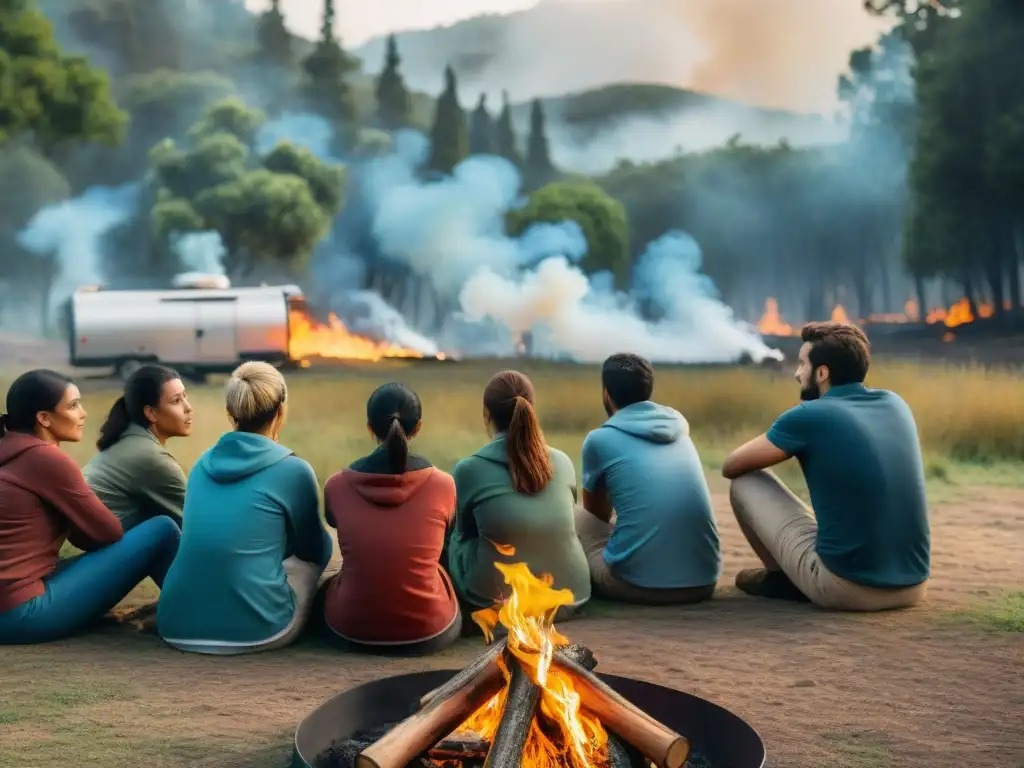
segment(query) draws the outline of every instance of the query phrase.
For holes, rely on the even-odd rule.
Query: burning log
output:
[[[688,758],[690,747],[686,739],[649,715],[636,707],[588,670],[563,654],[555,653],[552,663],[572,678],[575,689],[581,699],[581,705],[599,718],[607,729],[613,731],[639,751],[659,768],[682,768]]]
[[[512,653],[506,650],[505,655],[505,664],[511,669],[504,707],[496,732],[483,768],[518,768],[521,758],[541,697],[541,688],[531,681],[530,677]]]
[[[480,734],[473,732],[457,731],[428,750],[428,757],[439,762],[475,760],[483,761],[486,757],[490,746],[488,741],[482,738]]]
[[[444,684],[422,696],[419,702],[419,708],[424,708],[432,700],[438,696],[443,696],[461,688],[481,670],[492,665],[496,665],[498,659],[505,649],[507,644],[507,639],[503,639],[482,653]]]
[[[483,768],[518,768],[533,721],[536,716],[542,693],[541,688],[532,681],[522,666],[510,651],[505,650],[504,660],[510,671],[507,695],[499,724]],[[572,663],[590,671],[597,667],[596,658],[590,649],[581,644],[574,644],[556,651]],[[628,761],[620,768],[628,768]]]
[[[632,768],[634,762],[630,755],[628,749],[615,733],[608,732],[607,750],[608,756],[607,764],[608,768]]]
[[[356,768],[403,768],[411,761],[449,734],[502,689],[505,681],[500,666],[494,660],[476,665],[475,673],[457,675],[445,685],[420,709],[387,732],[384,736],[362,751],[356,759]]]
[[[419,701],[419,708],[423,706],[443,690],[452,690],[459,687],[482,667],[495,662],[506,647],[507,639],[503,639],[480,655],[458,673],[445,684],[428,692]],[[597,659],[591,650],[583,644],[575,643],[556,650],[556,654],[562,654],[589,671],[593,671],[597,666]]]
[[[576,643],[556,649],[555,655],[567,659],[589,671],[595,670],[598,665],[596,657],[588,647],[579,643]]]

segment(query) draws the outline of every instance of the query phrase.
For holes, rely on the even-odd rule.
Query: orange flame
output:
[[[933,308],[926,313],[924,320],[927,324],[937,324],[941,323],[950,328],[973,322],[977,319],[971,310],[969,301],[965,296],[947,308]],[[765,301],[765,311],[757,325],[758,330],[764,335],[791,336],[799,335],[799,328],[794,328],[782,321],[777,300],[770,297]],[[916,300],[910,299],[904,304],[904,313],[880,313],[872,314],[858,322],[870,324],[888,324],[919,322],[921,318],[919,308]],[[852,322],[844,307],[840,303],[831,312],[831,321],[848,323]],[[991,318],[994,314],[993,304],[977,304],[977,317],[982,319]],[[1009,312],[1012,308],[1012,302],[1004,301],[1004,308]]]
[[[498,622],[508,630],[508,649],[532,681],[541,688],[540,715],[556,726],[561,739],[554,739],[541,728],[540,717],[533,719],[520,763],[529,768],[558,768],[569,765],[579,768],[589,768],[607,761],[607,734],[599,720],[582,710],[580,696],[574,689],[572,679],[551,664],[556,647],[568,644],[568,640],[553,628],[554,616],[559,607],[570,605],[575,601],[572,592],[565,589],[555,590],[549,573],[540,578],[533,575],[525,563],[506,564],[494,563],[511,589],[509,597],[498,606],[473,613],[472,617],[482,628],[489,643]],[[508,686],[474,713],[458,730],[479,733],[484,740],[492,740],[500,722]],[[507,682],[512,674],[503,666]],[[513,554],[514,548],[504,547]]]
[[[837,304],[833,310],[831,316],[831,321],[848,324],[851,322],[845,309],[841,304]]]
[[[304,360],[317,357],[326,358],[378,361],[384,358],[422,358],[423,354],[419,351],[402,347],[386,342],[380,342],[354,334],[332,313],[325,324],[320,323],[300,309],[292,308],[289,312],[289,355],[294,360]]]
[[[785,336],[794,335],[794,331],[793,327],[783,321],[779,309],[777,299],[770,297],[765,300],[765,311],[758,323],[757,327],[760,333],[766,335]]]

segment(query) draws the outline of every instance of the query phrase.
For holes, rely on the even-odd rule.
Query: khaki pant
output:
[[[806,597],[820,607],[837,610],[866,612],[903,608],[917,604],[924,598],[927,587],[926,583],[909,587],[887,589],[860,585],[835,575],[824,565],[815,549],[818,526],[811,510],[770,471],[758,471],[735,479],[731,484],[730,501],[741,529],[768,570],[782,570]]]
[[[579,506],[575,514],[576,530],[588,561],[594,595],[603,599],[634,604],[665,605],[695,603],[711,598],[715,589],[715,584],[696,587],[659,589],[636,586],[623,580],[614,574],[604,557],[605,550],[614,528],[614,515],[611,523],[606,523]]]
[[[303,631],[309,618],[320,580],[325,571],[317,564],[291,557],[282,562],[287,581],[295,597],[295,612],[288,626],[275,636],[264,641],[248,644],[239,644],[205,643],[201,641],[183,643],[167,641],[169,645],[183,651],[216,655],[237,655],[281,649],[295,642]]]

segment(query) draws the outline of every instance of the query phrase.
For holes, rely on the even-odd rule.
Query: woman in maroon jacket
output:
[[[336,529],[342,558],[342,571],[325,586],[324,615],[330,636],[345,648],[370,652],[418,655],[437,652],[459,637],[462,621],[452,582],[440,563],[445,538],[455,510],[455,489],[452,477],[409,451],[409,442],[420,430],[422,411],[418,396],[404,384],[390,383],[376,390],[367,403],[367,426],[379,448],[329,479],[324,492],[327,523]]]
[[[148,575],[160,585],[176,553],[181,531],[167,518],[152,518],[125,534],[118,518],[100,502],[86,483],[77,464],[59,449],[60,442],[80,442],[86,417],[79,390],[69,378],[50,370],[34,370],[22,375],[11,385],[6,398],[7,413],[0,416],[0,644],[28,644],[52,641],[71,634],[102,616]],[[60,560],[59,551],[66,540],[87,553]]]

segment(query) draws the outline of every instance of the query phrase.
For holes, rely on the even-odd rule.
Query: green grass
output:
[[[994,599],[981,603],[963,611],[957,612],[953,617],[989,632],[1024,633],[1024,590],[1016,590],[1005,593]]]
[[[895,764],[891,751],[885,743],[871,732],[857,732],[852,731],[825,734],[824,739],[833,753],[829,768],[889,768]]]

